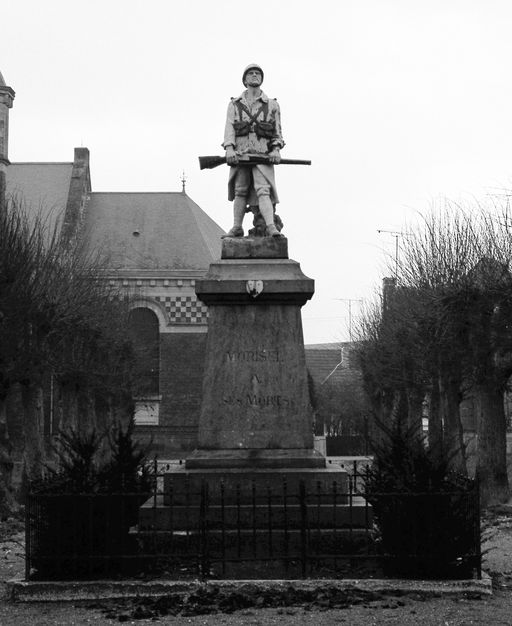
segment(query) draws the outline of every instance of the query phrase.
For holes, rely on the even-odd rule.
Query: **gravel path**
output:
[[[179,626],[185,625],[228,626],[244,625],[267,626],[329,626],[339,624],[358,626],[379,624],[459,626],[473,624],[512,625],[512,510],[504,509],[498,515],[486,520],[484,568],[492,574],[496,592],[491,596],[472,598],[423,597],[417,594],[400,597],[355,597],[352,604],[340,604],[335,608],[330,608],[328,599],[317,598],[312,603],[276,608],[248,608],[229,613],[218,613],[207,615],[163,615],[156,617],[154,604],[150,606],[134,602],[90,603],[83,604],[55,603],[13,604],[4,599],[0,601],[0,626],[21,625],[40,626],[130,623],[141,625],[149,623]],[[18,523],[0,523],[0,582],[23,574],[23,533]]]

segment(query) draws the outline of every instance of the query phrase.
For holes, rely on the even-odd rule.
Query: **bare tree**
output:
[[[99,271],[98,260],[84,255],[80,249],[66,250],[60,245],[57,232],[48,233],[42,220],[29,218],[18,200],[10,199],[0,213],[0,452],[2,501],[9,507],[12,464],[12,442],[9,437],[9,422],[5,406],[10,393],[19,393],[23,422],[23,463],[25,475],[29,478],[38,476],[45,458],[44,399],[45,385],[50,377],[56,388],[72,390],[69,395],[75,397],[68,404],[68,409],[75,403],[78,412],[65,416],[85,428],[96,425],[96,407],[100,398],[104,409],[111,413],[120,407],[129,408],[131,351],[123,330],[129,308],[109,290]],[[62,419],[58,426],[65,426],[67,420]]]
[[[506,431],[503,397],[507,382],[512,372],[512,329],[509,322],[512,314],[512,281],[510,277],[511,239],[502,225],[508,222],[478,205],[470,212],[453,203],[446,202],[444,206],[427,215],[419,227],[408,229],[403,241],[396,283],[386,296],[383,307],[364,317],[361,328],[362,347],[360,360],[369,392],[387,409],[378,416],[383,420],[402,419],[410,424],[419,400],[426,401],[429,414],[429,443],[431,448],[449,459],[453,469],[465,472],[465,451],[460,413],[461,400],[470,393],[476,401],[478,424],[478,452],[477,471],[481,480],[483,501],[487,504],[508,500],[509,489],[506,471]]]

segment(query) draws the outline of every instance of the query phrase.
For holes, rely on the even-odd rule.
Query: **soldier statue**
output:
[[[275,206],[279,201],[275,183],[274,164],[281,163],[280,150],[285,144],[282,137],[280,111],[277,101],[268,97],[261,88],[265,73],[258,64],[250,64],[243,72],[242,81],[246,89],[240,96],[231,100],[228,107],[223,146],[226,152],[226,161],[230,168],[228,187],[228,199],[233,202],[234,224],[225,237],[242,237],[244,233],[242,225],[245,213],[252,211],[255,215],[255,226],[261,221],[260,231],[262,235],[277,237],[282,236],[277,226],[282,227],[281,221],[275,214]],[[260,234],[257,228],[249,234]],[[258,163],[247,164],[252,159]]]

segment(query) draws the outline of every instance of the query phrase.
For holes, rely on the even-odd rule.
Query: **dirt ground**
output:
[[[53,625],[116,624],[122,622],[141,625],[148,623],[156,623],[176,626],[181,625],[232,626],[243,624],[258,626],[327,626],[342,624],[358,626],[380,624],[459,626],[473,624],[512,625],[512,506],[503,508],[484,520],[484,568],[494,579],[494,595],[453,599],[444,597],[426,597],[417,593],[395,597],[391,596],[357,595],[336,598],[327,591],[305,601],[295,602],[292,597],[283,607],[265,608],[263,600],[260,607],[243,608],[243,598],[223,602],[223,612],[203,598],[189,604],[189,608],[173,615],[172,603],[168,601],[139,602],[131,601],[103,603],[10,603],[3,596],[0,602],[0,626],[18,625],[45,626]],[[11,521],[0,523],[0,581],[23,576],[24,535],[21,522]],[[190,614],[200,610],[206,614]]]

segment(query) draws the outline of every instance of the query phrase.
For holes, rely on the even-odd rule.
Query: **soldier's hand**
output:
[[[236,165],[238,162],[238,157],[236,153],[236,152],[232,146],[228,146],[226,149],[226,161],[228,165]]]
[[[279,163],[281,159],[280,152],[278,148],[275,148],[268,154],[270,163],[276,164],[280,164]]]

